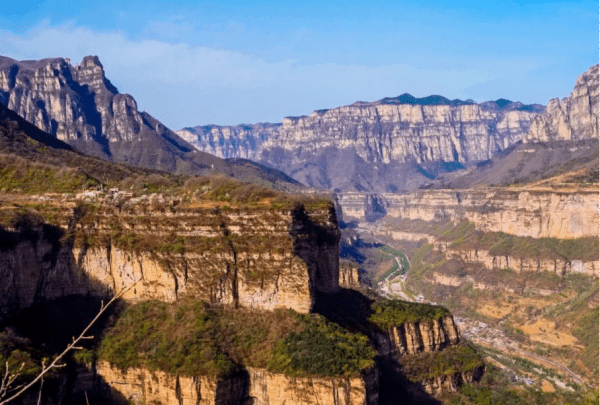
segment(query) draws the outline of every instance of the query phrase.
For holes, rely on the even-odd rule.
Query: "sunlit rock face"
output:
[[[141,128],[144,124],[134,99],[129,94],[120,94],[105,76],[102,64],[96,56],[86,56],[79,65],[72,66],[67,59],[59,58],[19,62],[4,57],[0,58],[3,67],[0,71],[0,89],[2,101],[12,110],[41,129],[65,141],[74,139],[116,141],[124,140],[131,141],[139,137]]]
[[[197,151],[148,113],[139,111],[135,100],[130,94],[121,94],[106,77],[104,69],[97,56],[86,56],[80,64],[72,65],[69,59],[59,58],[44,59],[37,61],[18,61],[0,55],[0,102],[19,115],[42,130],[68,143],[83,152],[113,161],[186,174],[199,172],[220,160]]]
[[[488,159],[522,139],[534,118],[543,108],[539,105],[527,105],[502,99],[478,104],[472,101],[449,100],[439,96],[418,99],[406,94],[395,98],[386,98],[373,103],[359,102],[346,106],[325,110],[314,111],[310,116],[284,118],[282,124],[265,124],[229,126],[199,126],[175,131],[183,138],[200,150],[225,158],[240,157],[263,163],[283,171],[308,185],[331,189],[396,191],[414,188],[436,176],[438,171],[454,170],[470,163]]]
[[[431,221],[451,220],[456,223],[465,220],[473,222],[478,230],[486,232],[502,232],[519,236],[536,238],[547,237],[566,239],[597,236],[598,218],[597,199],[599,194],[595,191],[583,191],[575,193],[561,193],[549,191],[519,190],[504,188],[487,188],[476,190],[422,190],[407,194],[379,194],[375,197],[386,204],[386,216],[392,218]],[[371,201],[375,198],[373,194],[363,193],[346,193],[338,195],[339,206],[345,220],[358,220],[362,222],[368,222],[369,215],[373,215]]]
[[[595,65],[578,77],[574,88],[569,97],[561,99],[555,98],[549,101],[543,113],[534,120],[528,133],[525,137],[525,142],[541,142],[557,140],[574,140],[598,138],[599,84],[599,65]]]
[[[39,301],[74,295],[83,295],[107,298],[137,282],[134,288],[126,291],[122,298],[130,303],[149,299],[173,302],[183,297],[228,305],[267,310],[289,308],[301,313],[309,313],[314,305],[314,298],[317,293],[336,293],[339,289],[339,246],[340,232],[333,211],[325,208],[308,211],[298,210],[233,210],[225,212],[197,208],[171,213],[160,209],[120,208],[102,205],[97,212],[78,217],[70,209],[60,210],[62,216],[55,219],[55,223],[24,230],[0,229],[3,244],[0,256],[0,278],[6,282],[0,286],[0,321],[4,314],[13,314]],[[161,251],[158,247],[122,246],[110,235],[117,227],[133,237],[155,243],[171,234],[194,239],[194,247],[179,252]]]

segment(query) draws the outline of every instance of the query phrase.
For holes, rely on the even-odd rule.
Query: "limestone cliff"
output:
[[[245,371],[230,377],[196,377],[172,376],[163,372],[132,368],[125,371],[118,370],[105,362],[100,362],[97,368],[98,375],[102,377],[110,387],[112,403],[135,404],[150,403],[190,405],[238,404],[271,405],[295,404],[302,405],[377,405],[376,384],[371,377],[357,378],[293,378],[259,369],[249,368]]]
[[[599,90],[599,65],[595,65],[578,77],[574,88],[569,97],[561,99],[555,98],[549,101],[543,113],[535,118],[528,133],[524,138],[524,142],[540,142],[558,140],[574,140],[598,138]]]
[[[58,226],[41,224],[3,231],[0,260],[0,274],[4,282],[1,287],[0,313],[7,314],[29,306],[34,302],[73,294],[107,297],[140,279],[138,284],[123,297],[130,301],[156,299],[171,302],[183,297],[188,297],[243,306],[269,309],[290,308],[303,313],[310,312],[315,292],[335,292],[338,288],[338,245],[340,236],[333,208],[307,212],[300,210],[233,210],[224,212],[214,208],[179,209],[175,212],[138,206],[117,208],[111,205],[102,205],[96,211],[83,213],[76,210],[69,215],[59,207],[52,215]]]
[[[450,190],[423,190],[406,194],[381,193],[376,195],[361,193],[347,193],[338,195],[338,201],[345,220],[353,218],[364,221],[375,214],[379,217],[432,221],[450,220],[456,222],[465,219],[474,223],[477,229],[488,232],[503,232],[519,236],[542,237],[552,237],[566,239],[597,235],[598,222],[597,191],[565,192],[554,192],[550,190],[535,190],[512,188],[484,188],[482,189]],[[371,208],[374,197],[378,199],[377,212],[373,213]]]
[[[423,352],[441,351],[446,347],[458,344],[460,337],[459,330],[455,324],[452,316],[445,316],[439,319],[410,323],[406,323],[392,327],[389,332],[391,341],[400,355],[412,355]]]
[[[388,98],[372,103],[358,102],[348,106],[316,111],[309,116],[284,118],[281,125],[271,124],[243,125],[231,127],[206,126],[182,129],[176,132],[200,150],[224,157],[242,157],[272,166],[309,185],[332,189],[355,190],[383,190],[409,189],[417,186],[439,171],[453,170],[469,163],[489,159],[498,152],[521,140],[541,106],[536,105],[528,106],[503,100],[478,104],[471,101],[450,100],[437,96],[419,99],[406,94],[395,98]],[[409,174],[419,180],[407,180]],[[401,170],[408,176],[397,176]]]
[[[44,59],[37,61],[17,61],[0,55],[0,102],[40,129],[88,154],[112,161],[185,174],[201,174],[213,170],[240,177],[264,179],[273,182],[289,183],[292,179],[273,170],[266,170],[259,165],[241,161],[229,163],[208,154],[198,151],[148,113],[138,111],[137,103],[131,95],[119,93],[106,77],[103,66],[97,56],[85,56],[80,64],[72,66],[69,60],[61,58]]]

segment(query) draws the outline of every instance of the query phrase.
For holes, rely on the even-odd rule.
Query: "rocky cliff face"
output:
[[[80,64],[72,66],[68,59],[57,58],[34,61],[17,61],[0,55],[0,102],[43,131],[74,146],[83,152],[112,161],[185,174],[201,174],[212,170],[240,177],[265,179],[269,181],[289,183],[291,179],[275,171],[264,170],[259,165],[242,162],[228,163],[211,155],[198,151],[148,113],[139,111],[135,100],[130,94],[121,94],[106,77],[103,67],[97,56],[86,56]]]
[[[446,347],[458,344],[460,340],[459,330],[455,324],[452,316],[446,316],[436,320],[424,321],[403,324],[393,327],[389,332],[391,341],[400,355],[412,355],[425,352],[441,351]]]
[[[36,301],[74,294],[85,295],[109,296],[140,280],[123,298],[130,301],[156,299],[170,302],[183,297],[193,297],[204,300],[265,309],[288,308],[307,314],[312,307],[314,294],[318,291],[330,293],[338,290],[338,245],[340,236],[333,210],[310,212],[301,211],[238,210],[225,213],[214,209],[182,209],[175,212],[139,207],[121,208],[103,206],[95,213],[65,215],[65,209],[55,210],[61,226],[39,225],[27,228],[4,231],[0,267],[3,282],[0,304],[0,313],[10,313],[29,306]],[[165,250],[165,246],[177,246],[177,251]],[[177,234],[178,241],[170,241]]]
[[[419,99],[406,95],[370,103],[358,102],[348,106],[316,111],[309,116],[284,118],[281,125],[270,124],[244,125],[232,127],[205,126],[184,129],[176,132],[199,149],[223,157],[244,157],[279,169],[308,185],[333,189],[338,188],[346,190],[376,189],[385,190],[408,189],[422,183],[439,171],[452,170],[469,163],[489,159],[498,152],[521,140],[533,119],[541,109],[539,105],[526,106],[504,100],[479,104],[472,102],[451,101],[439,96]],[[397,179],[399,167],[420,179],[414,184],[406,179]]]
[[[190,405],[227,405],[232,404],[275,405],[295,404],[304,405],[377,405],[376,384],[371,375],[360,378],[293,378],[280,374],[271,373],[264,370],[251,368],[231,377],[220,378],[212,377],[194,377],[174,376],[158,371],[151,372],[144,369],[131,368],[125,371],[119,370],[102,361],[97,368],[98,373],[110,387],[112,403],[134,404],[151,403]]]
[[[578,77],[574,88],[569,97],[565,97],[561,101],[557,98],[550,100],[543,113],[533,120],[530,130],[524,138],[525,142],[541,142],[557,140],[574,140],[598,138],[599,84],[599,65],[595,65]]]
[[[597,191],[585,191],[574,193],[501,188],[489,188],[476,190],[424,190],[407,194],[378,194],[379,216],[387,215],[391,218],[419,219],[426,221],[437,221],[450,220],[456,222],[465,219],[475,223],[477,229],[489,232],[503,232],[519,236],[544,237],[552,237],[566,239],[588,236],[596,237],[598,224]],[[364,221],[372,214],[369,209],[374,196],[364,193],[345,193],[337,196],[345,221],[355,218]]]

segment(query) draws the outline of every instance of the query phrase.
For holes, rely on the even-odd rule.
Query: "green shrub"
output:
[[[373,314],[370,316],[369,320],[386,331],[392,327],[400,325],[404,323],[431,320],[436,320],[444,316],[450,315],[450,312],[445,308],[437,305],[421,304],[398,300],[386,300],[372,305]]]
[[[329,322],[320,316],[299,315],[304,327],[303,331],[290,333],[285,339],[279,342],[272,359],[267,366],[269,370],[290,375],[349,376],[358,376],[363,370],[374,367],[375,350],[369,345],[367,337],[361,334],[349,332],[337,325]]]
[[[474,346],[469,343],[464,342],[457,345],[448,347],[441,351],[424,353],[411,356],[405,356],[401,358],[401,364],[404,372],[412,381],[422,381],[426,379],[441,376],[450,376],[459,373],[472,371],[484,365],[483,359]]]
[[[99,357],[122,369],[140,367],[185,375],[227,375],[242,366],[259,367],[290,375],[314,375],[337,376],[357,375],[366,368],[372,367],[375,353],[365,336],[351,333],[317,315],[300,315],[291,310],[262,311],[212,306],[206,303],[188,300],[182,300],[172,304],[155,301],[145,301],[134,305],[125,310],[103,339],[99,351]]]

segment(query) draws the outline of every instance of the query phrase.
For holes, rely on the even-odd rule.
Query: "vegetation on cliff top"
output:
[[[460,344],[448,347],[441,351],[422,353],[410,356],[401,356],[400,362],[404,374],[410,379],[417,382],[424,381],[438,377],[445,376],[451,376],[461,373],[472,373],[477,369],[484,366],[483,359],[476,349],[472,344],[465,342],[461,342]]]
[[[399,300],[384,300],[372,305],[373,312],[369,320],[384,330],[387,330],[395,326],[408,322],[413,323],[419,321],[437,320],[442,317],[451,315],[447,309],[441,306],[416,303]]]
[[[300,315],[291,310],[262,311],[214,306],[199,301],[183,300],[172,304],[156,301],[145,301],[127,308],[103,339],[99,351],[99,357],[122,369],[133,367],[144,367],[150,370],[160,370],[174,374],[193,375],[226,375],[244,366],[263,368],[275,372],[296,376],[357,376],[364,370],[373,366],[375,353],[365,336],[348,332],[318,315]]]
[[[599,251],[598,238],[586,237],[571,239],[521,237],[501,232],[488,232],[476,231],[473,223],[464,221],[456,225],[449,223],[437,229],[435,233],[441,240],[448,241],[451,248],[475,250],[488,250],[493,256],[510,256],[520,258],[537,258],[592,261],[598,258]]]
[[[473,384],[466,384],[460,387],[458,392],[446,394],[445,403],[449,405],[564,405],[598,405],[598,390],[582,392],[572,392],[564,390],[553,392],[545,392],[535,387],[511,381],[508,373],[491,364],[487,364],[485,374],[479,383]]]

